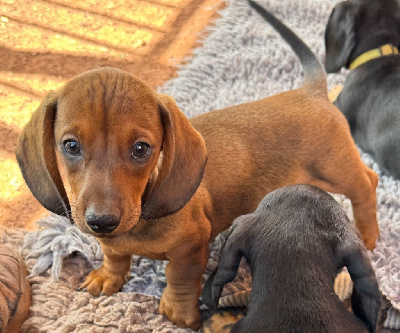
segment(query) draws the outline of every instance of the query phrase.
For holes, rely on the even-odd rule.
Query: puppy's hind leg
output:
[[[329,192],[343,194],[351,200],[356,226],[360,232],[362,240],[367,248],[371,250],[375,247],[379,235],[379,231],[376,214],[376,189],[378,182],[378,176],[363,163],[349,133],[344,139],[342,138],[335,139],[335,146],[324,149],[323,156],[319,156],[318,162],[314,162],[309,169],[309,173],[311,179],[306,180],[311,184],[319,187]]]
[[[352,203],[353,213],[357,227],[361,234],[361,236],[367,249],[372,250],[375,248],[376,242],[379,237],[379,229],[377,221],[376,204],[376,189],[378,182],[378,177],[375,172],[368,168],[363,163],[364,172],[361,176],[359,186],[360,192],[355,194],[349,189],[347,193],[343,193],[349,197]]]

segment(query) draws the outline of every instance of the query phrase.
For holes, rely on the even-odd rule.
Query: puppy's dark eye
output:
[[[150,146],[148,143],[144,142],[136,142],[133,147],[132,156],[135,158],[140,159],[144,158],[149,155],[150,151]]]
[[[71,139],[64,141],[64,148],[66,152],[70,155],[75,156],[79,156],[81,151],[79,143],[75,140]]]

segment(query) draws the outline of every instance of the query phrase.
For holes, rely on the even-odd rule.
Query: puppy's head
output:
[[[250,298],[247,316],[252,311],[251,307],[258,307],[265,303],[278,305],[284,297],[265,298],[268,292],[259,293],[260,290],[267,290],[267,286],[276,292],[290,294],[292,305],[304,306],[304,285],[309,283],[307,290],[310,297],[316,300],[324,299],[324,304],[334,304],[326,300],[333,298],[335,303],[338,298],[331,293],[333,289],[321,287],[334,281],[335,274],[345,265],[355,285],[351,300],[353,313],[364,323],[363,327],[374,333],[378,321],[381,302],[381,297],[377,281],[365,247],[357,234],[356,227],[352,225],[338,202],[326,192],[314,186],[297,184],[278,189],[266,195],[254,213],[241,216],[235,219],[221,253],[217,269],[210,276],[203,289],[203,302],[211,309],[216,309],[224,286],[235,278],[242,256],[250,264],[253,281],[253,292]],[[332,308],[310,303],[309,308],[304,313],[290,314],[291,319],[298,317],[295,321],[314,328],[307,331],[322,332],[322,327],[330,327],[321,324],[319,320],[308,321],[313,310],[328,321],[332,320]],[[354,324],[354,318],[346,316],[336,318],[344,328]],[[271,313],[263,312],[270,322],[273,317]],[[247,326],[248,331],[254,331],[254,326]],[[279,313],[280,319],[289,314]],[[282,331],[282,327],[278,327],[275,331]],[[257,323],[262,324],[264,320],[260,319]],[[291,276],[288,272],[294,272]]]
[[[391,42],[397,47],[400,41],[400,8],[396,0],[353,0],[341,2],[335,6],[329,18],[325,32],[325,46],[326,50],[325,67],[327,72],[331,73],[339,71],[341,67],[349,67],[350,63],[358,56],[364,52]]]
[[[325,62],[325,68],[328,73],[338,72],[342,66],[348,66],[350,56],[355,47],[356,41],[356,25],[358,5],[350,1],[343,1],[334,7],[327,24],[325,32],[325,47],[326,51]]]
[[[204,141],[170,97],[158,94],[142,81],[127,73],[112,68],[103,68],[88,72],[74,78],[58,91],[47,96],[21,134],[17,148],[17,159],[27,184],[40,203],[54,213],[70,215],[81,230],[99,236],[112,236],[132,229],[140,218],[157,218],[171,214],[179,210],[189,201],[201,181],[206,161],[206,150]]]

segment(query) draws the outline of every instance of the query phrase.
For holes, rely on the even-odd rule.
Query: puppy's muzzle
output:
[[[110,233],[116,229],[119,226],[120,222],[120,218],[117,216],[113,214],[98,215],[91,211],[86,213],[85,216],[86,221],[88,225],[94,232],[102,234]]]

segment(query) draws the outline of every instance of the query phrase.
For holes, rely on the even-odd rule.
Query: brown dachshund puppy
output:
[[[326,90],[325,75],[321,65],[306,45],[289,30],[284,31],[305,68],[307,83],[303,88],[258,101],[208,113],[188,120],[171,97],[159,94],[138,78],[116,69],[104,68],[90,71],[72,79],[61,89],[47,96],[21,134],[17,150],[17,158],[26,182],[37,199],[50,211],[69,216],[81,230],[98,238],[104,253],[103,265],[89,274],[82,286],[94,295],[116,293],[124,283],[129,273],[132,254],[169,260],[166,270],[167,284],[161,299],[159,311],[179,326],[198,328],[201,322],[197,301],[201,291],[201,277],[208,259],[208,243],[238,216],[254,211],[265,194],[285,185],[300,183],[314,184],[328,191],[345,194],[352,201],[355,220],[368,249],[373,249],[379,234],[376,218],[376,174],[364,165],[355,146],[346,120],[340,111],[328,101]]]

